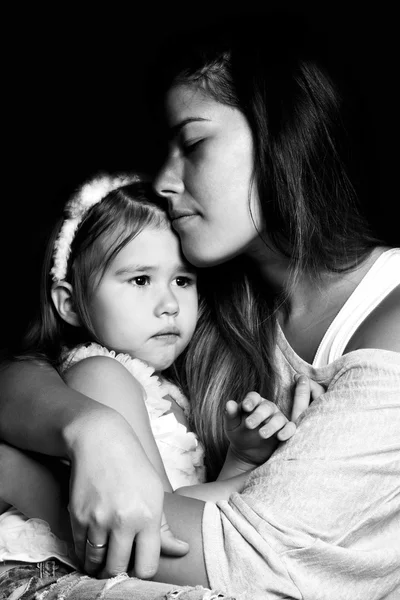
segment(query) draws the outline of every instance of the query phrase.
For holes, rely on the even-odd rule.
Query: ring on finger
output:
[[[91,548],[96,549],[102,549],[106,547],[107,546],[107,542],[106,542],[102,544],[96,544],[92,542],[91,542],[89,538],[88,539],[87,537],[86,542]]]

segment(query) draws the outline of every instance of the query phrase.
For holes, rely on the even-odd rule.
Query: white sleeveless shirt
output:
[[[357,329],[368,316],[400,283],[400,248],[393,248],[382,253],[374,263],[337,315],[326,332],[318,348],[312,364],[317,368],[331,363],[341,357],[349,341]]]

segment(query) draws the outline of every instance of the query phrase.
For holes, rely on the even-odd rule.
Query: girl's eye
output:
[[[129,280],[129,284],[130,283],[136,286],[142,287],[149,284],[150,282],[150,277],[145,275],[141,276],[137,276]]]
[[[192,285],[195,285],[196,281],[193,279],[189,277],[184,276],[180,276],[175,279],[175,281],[177,286],[180,287],[188,287]]]

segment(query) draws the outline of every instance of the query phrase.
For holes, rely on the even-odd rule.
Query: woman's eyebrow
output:
[[[194,122],[200,122],[209,121],[211,120],[206,118],[200,117],[189,117],[185,119],[184,119],[175,125],[171,127],[170,131],[171,133],[171,137],[173,137],[177,136],[181,129],[188,124]]]

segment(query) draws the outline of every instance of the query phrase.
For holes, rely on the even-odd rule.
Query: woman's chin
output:
[[[200,268],[214,267],[222,264],[234,258],[238,253],[222,254],[218,254],[204,253],[204,248],[202,248],[203,252],[197,252],[194,250],[189,248],[185,248],[182,244],[182,251],[187,261],[195,267]]]

